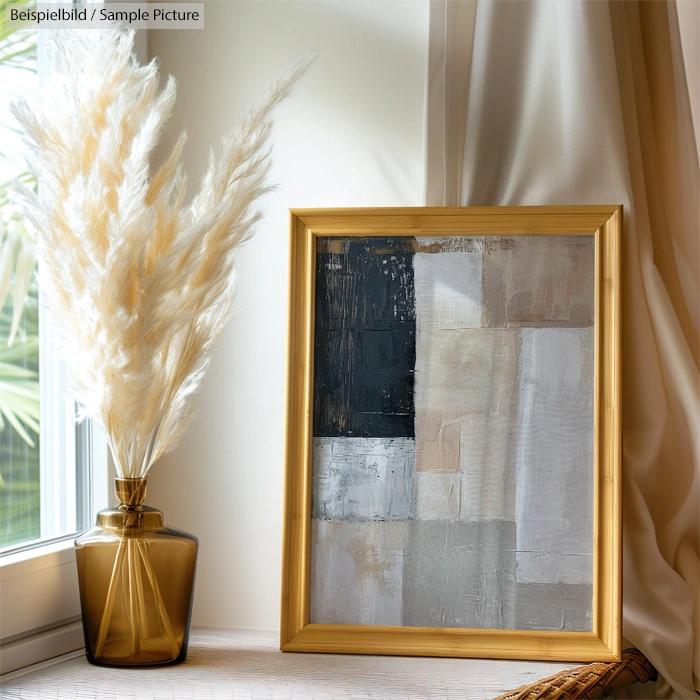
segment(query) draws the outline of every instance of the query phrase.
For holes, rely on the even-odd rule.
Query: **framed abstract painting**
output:
[[[621,532],[620,527],[620,268],[622,208],[618,206],[569,206],[561,207],[476,207],[298,210],[291,211],[291,289],[281,639],[285,651],[598,661],[620,659]]]

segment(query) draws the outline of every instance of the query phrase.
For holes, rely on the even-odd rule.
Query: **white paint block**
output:
[[[585,328],[525,328],[521,330],[521,383],[523,390],[532,390],[552,392],[576,392],[592,396],[593,386],[594,354],[594,327]]]
[[[439,329],[447,330],[480,327],[482,311],[482,279],[481,250],[477,245],[472,252],[454,252],[416,253],[414,257],[414,274],[416,315],[419,332],[426,332]]]
[[[312,516],[318,518],[349,520],[397,520],[411,518],[414,495],[415,443],[414,438],[334,438],[322,437],[313,439],[312,506]]]
[[[313,519],[312,524],[310,605],[310,623],[334,624],[402,625],[404,562],[408,539],[408,521],[370,522],[335,522]]]
[[[556,585],[583,584],[592,586],[593,578],[593,553],[572,553],[561,551],[563,547],[558,542],[548,551],[523,551],[520,546],[527,546],[524,541],[533,539],[526,534],[519,539],[516,559],[517,575],[518,582],[526,585],[532,583],[548,583]],[[542,546],[538,537],[536,546]],[[553,524],[547,523],[551,527],[557,528]],[[573,548],[580,543],[576,543]]]
[[[594,328],[581,329],[526,329],[522,336],[521,366],[522,388],[519,405],[519,426],[516,467],[517,581],[524,583],[555,583],[588,584],[592,583],[593,517],[593,430]]]

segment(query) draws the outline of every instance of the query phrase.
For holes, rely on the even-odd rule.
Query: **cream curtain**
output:
[[[624,204],[623,431],[624,565],[623,632],[628,642],[642,650],[657,668],[662,677],[654,690],[655,697],[693,697],[700,686],[700,457],[700,379],[698,371],[698,335],[700,256],[698,151],[686,76],[697,76],[697,67],[684,65],[695,49],[687,40],[698,27],[679,26],[676,3],[659,1],[514,0],[432,0],[427,123],[427,205],[508,205],[618,203]]]

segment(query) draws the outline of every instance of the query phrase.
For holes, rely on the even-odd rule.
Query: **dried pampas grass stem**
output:
[[[55,32],[51,85],[41,107],[15,102],[13,112],[26,131],[33,156],[31,166],[40,179],[40,199],[17,182],[26,202],[25,212],[39,233],[40,283],[59,327],[58,349],[71,370],[75,397],[85,415],[105,429],[119,476],[143,477],[158,458],[173,448],[192,418],[191,395],[198,389],[215,344],[232,313],[235,290],[234,258],[239,245],[249,238],[262,214],[254,208],[255,200],[269,190],[271,112],[288,95],[313,58],[308,56],[289,69],[267,92],[236,131],[224,139],[219,157],[212,151],[199,193],[186,205],[182,154],[186,139],[184,133],[156,172],[149,168],[153,152],[176,100],[176,82],[171,76],[161,89],[156,60],[142,67],[133,56],[134,32],[117,30]]]

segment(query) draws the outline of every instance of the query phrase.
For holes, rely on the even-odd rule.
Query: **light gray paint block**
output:
[[[409,525],[408,521],[374,522],[335,522],[312,519],[310,606],[310,622],[335,624],[402,625],[404,565]]]
[[[539,630],[587,631],[592,631],[592,585],[576,584],[518,584],[516,591],[516,629]]]
[[[566,236],[485,237],[483,251],[483,306],[482,323],[484,327],[536,327],[553,326],[570,327],[591,326],[594,320],[594,299],[595,269],[594,240],[592,235]]]
[[[566,548],[560,543],[555,524],[549,522],[545,524],[538,523],[544,531],[545,526],[554,530],[550,535],[542,534],[533,538],[529,530],[534,524],[530,522],[524,523],[521,520],[518,540],[517,563],[518,582],[529,582],[546,579],[555,585],[590,585],[593,580],[593,553],[561,551]],[[592,528],[579,539],[586,541],[576,543],[567,549],[585,548],[590,538],[591,542],[587,547],[592,550]],[[528,550],[522,547],[532,546],[533,539],[537,541],[537,546],[548,551]],[[570,523],[563,523],[565,529],[570,530]],[[573,539],[572,534],[568,531],[567,538]]]
[[[517,578],[521,583],[551,583],[590,584],[592,580],[590,557],[593,547],[593,423],[594,329],[546,329],[523,329],[521,356],[521,388],[519,406],[519,425],[516,468]]]
[[[415,442],[413,438],[313,438],[312,517],[341,520],[398,520],[411,518],[414,498]]]
[[[512,629],[515,621],[513,603],[515,599],[515,528],[512,522],[492,520],[474,522],[412,521],[409,525],[409,536],[403,582],[403,624],[409,626]]]

